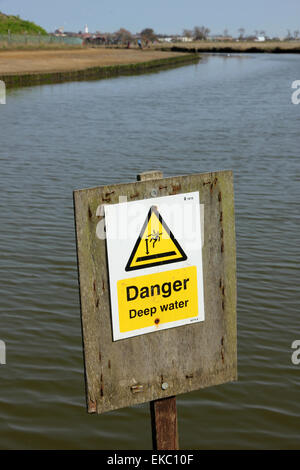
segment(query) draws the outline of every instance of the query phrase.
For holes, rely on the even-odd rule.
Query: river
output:
[[[8,90],[6,105],[0,105],[0,182],[1,186],[0,283],[1,308],[0,339],[7,343],[7,365],[0,365],[0,449],[150,449],[151,445],[149,406],[145,405],[120,410],[98,416],[86,414],[72,193],[73,189],[134,180],[137,173],[151,169],[163,170],[165,176],[229,169],[234,170],[237,244],[238,290],[238,381],[177,397],[181,449],[300,448],[299,405],[300,366],[291,363],[292,341],[300,339],[299,294],[300,107],[291,103],[292,81],[300,79],[300,55],[255,55],[206,55],[200,63],[158,73],[96,81],[68,83]]]

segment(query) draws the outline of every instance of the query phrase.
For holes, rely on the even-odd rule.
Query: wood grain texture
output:
[[[152,432],[153,450],[179,450],[178,437],[178,425],[177,420],[176,397],[171,397],[153,401],[150,404]]]
[[[100,413],[136,404],[173,396],[202,388],[235,380],[237,376],[236,320],[236,259],[233,184],[232,171],[218,172],[175,177],[99,187],[75,191],[74,195],[82,322],[88,411]],[[108,272],[105,240],[96,237],[96,226],[104,218],[96,212],[99,205],[118,203],[120,195],[127,196],[128,201],[148,199],[155,191],[158,197],[194,191],[199,191],[201,205],[204,204],[204,237],[203,258],[205,321],[113,342],[112,337]],[[166,391],[161,386],[163,382],[169,383]]]

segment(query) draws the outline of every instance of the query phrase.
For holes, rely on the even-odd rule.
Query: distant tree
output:
[[[265,30],[261,30],[260,32],[259,30],[259,34],[262,36],[266,36],[266,31]]]
[[[299,30],[295,30],[294,33],[294,38],[297,39],[299,38],[300,32]]]
[[[113,44],[115,40],[115,37],[113,33],[104,33],[105,41],[106,44]]]
[[[190,38],[193,37],[193,32],[192,30],[184,29],[183,32],[183,36],[186,37]]]
[[[119,30],[114,33],[114,37],[117,42],[121,43],[125,43],[131,40],[132,40],[132,33],[124,28],[120,28]]]
[[[288,28],[287,33],[286,39],[288,40],[291,40],[292,39],[292,35],[290,30]]]
[[[210,29],[204,26],[198,27],[200,26],[195,26],[193,32],[193,38],[196,40],[203,40],[207,39],[208,36],[210,32]]]
[[[239,39],[243,39],[243,38],[245,34],[245,29],[242,27],[238,29],[239,35]]]
[[[146,28],[142,30],[140,34],[143,40],[153,41],[157,39],[157,37],[152,28]]]

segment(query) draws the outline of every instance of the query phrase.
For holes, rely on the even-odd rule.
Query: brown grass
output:
[[[300,52],[300,41],[280,41],[252,42],[244,41],[240,42],[232,41],[196,41],[189,43],[166,43],[154,46],[157,49],[162,49],[167,50],[175,47],[183,51],[191,49],[192,50],[196,49],[199,52],[228,52],[229,50],[232,52],[276,52],[281,53],[292,52]]]
[[[87,69],[89,68],[115,65],[136,64],[159,59],[185,55],[180,52],[168,52],[151,49],[146,50],[128,49],[119,49],[90,48],[86,49],[54,50],[12,51],[0,51],[0,76],[10,75],[41,73],[64,72]]]

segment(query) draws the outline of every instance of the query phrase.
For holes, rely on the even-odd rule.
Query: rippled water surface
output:
[[[165,176],[222,169],[234,169],[238,268],[238,335],[239,381],[177,397],[181,448],[300,448],[300,367],[291,363],[291,342],[300,338],[299,293],[300,106],[291,105],[291,83],[300,78],[300,55],[254,55],[238,57],[207,56],[201,63],[150,75],[19,89],[8,92],[7,105],[0,105],[0,222],[0,295],[1,301],[0,338],[7,344],[7,366],[0,366],[0,448],[143,449],[152,448],[148,405],[125,409],[99,416],[86,414],[72,198],[72,189],[133,180],[137,173],[149,169],[162,169]]]

